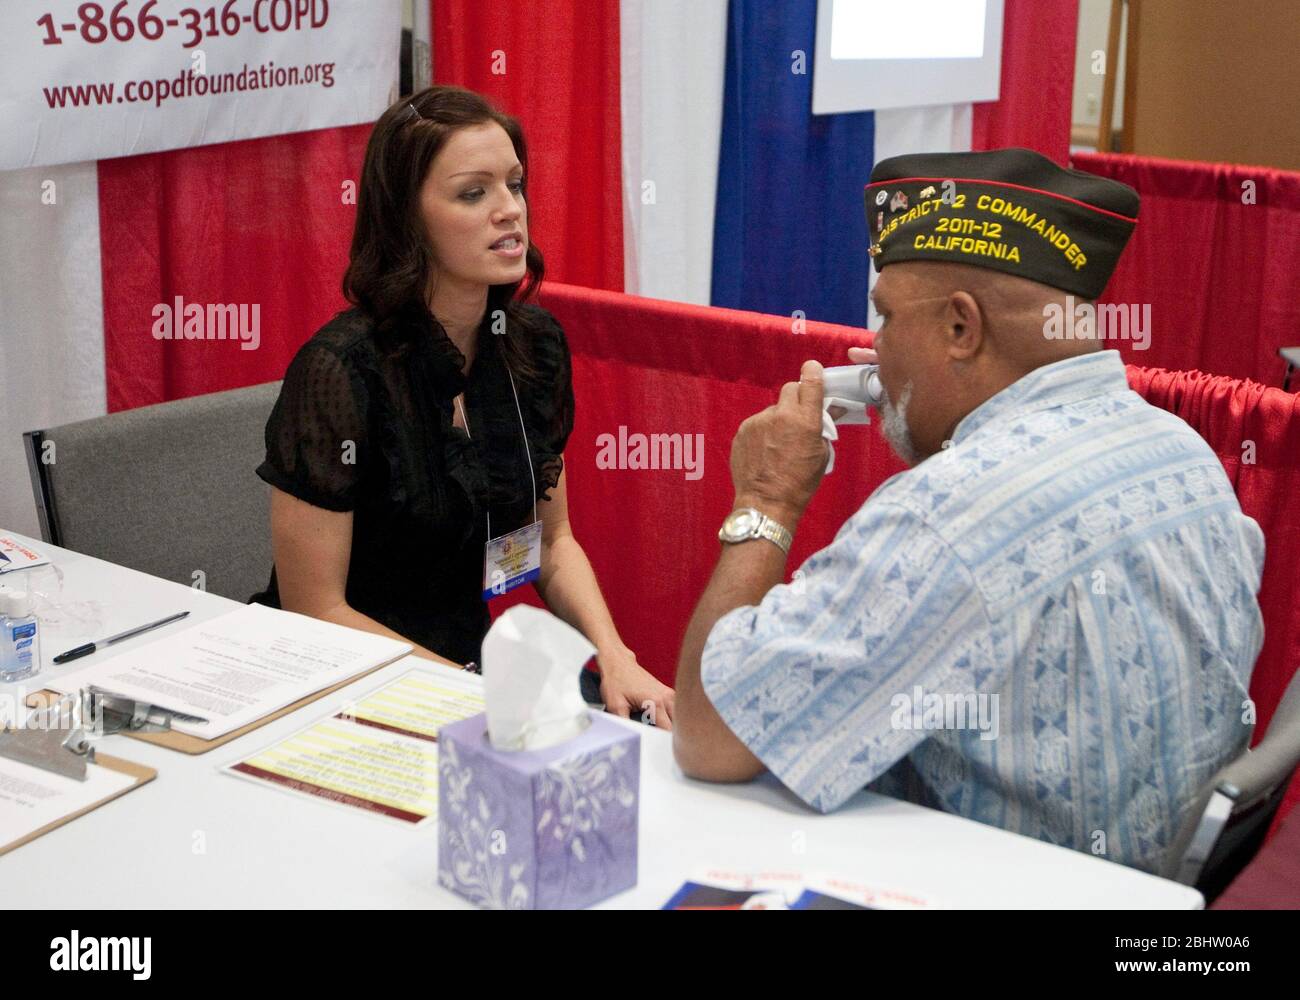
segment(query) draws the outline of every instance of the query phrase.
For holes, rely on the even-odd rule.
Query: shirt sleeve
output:
[[[824,812],[834,809],[909,753],[929,735],[917,724],[925,695],[956,699],[999,686],[1004,668],[993,663],[989,618],[971,571],[944,540],[911,511],[892,502],[868,501],[842,528],[831,545],[810,557],[788,583],[772,588],[759,605],[737,608],[716,622],[705,645],[701,666],[702,686],[726,724],[772,773],[808,804]]]
[[[344,360],[327,348],[308,342],[292,360],[265,432],[266,458],[256,471],[268,484],[315,506],[334,511],[350,511],[356,506],[361,476],[361,464],[366,443],[365,395],[360,380]]]
[[[571,356],[564,331],[555,317],[541,307],[530,307],[540,329],[534,340],[535,361],[539,373],[533,389],[528,394],[528,416],[529,438],[537,475],[538,499],[549,499],[549,491],[556,486],[563,468],[563,453],[574,428],[575,410]]]

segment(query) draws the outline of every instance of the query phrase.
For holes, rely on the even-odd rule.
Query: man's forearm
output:
[[[780,547],[765,539],[758,539],[724,546],[712,576],[690,620],[684,638],[675,681],[677,695],[674,736],[679,760],[686,772],[723,781],[735,769],[748,770],[753,758],[727,727],[704,692],[700,677],[701,656],[708,637],[717,621],[735,608],[759,604],[766,593],[782,581],[787,557]],[[797,518],[791,511],[776,511],[767,505],[768,509],[759,508],[793,531]],[[738,500],[737,506],[748,505]]]
[[[779,547],[765,539],[755,539],[741,544],[724,546],[712,576],[689,622],[684,639],[676,676],[679,712],[685,700],[693,699],[697,691],[701,691],[699,680],[701,655],[709,634],[717,621],[735,608],[758,604],[767,591],[782,581],[786,557]]]

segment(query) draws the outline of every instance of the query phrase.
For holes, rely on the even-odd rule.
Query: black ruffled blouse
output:
[[[520,421],[500,337],[493,334],[486,319],[479,331],[476,357],[468,376],[462,372],[465,358],[438,324],[422,309],[398,320],[400,336],[377,332],[373,320],[355,308],[339,314],[305,343],[292,361],[265,432],[267,456],[256,472],[268,484],[318,507],[354,513],[346,597],[349,605],[424,647],[457,662],[477,661],[490,618],[482,590],[488,512],[494,538],[532,522],[532,489]],[[573,425],[574,402],[569,352],[562,328],[546,310],[530,305],[523,308],[540,332],[528,334],[534,376],[513,372],[535,474],[537,500],[545,500],[560,478],[563,451]],[[469,434],[453,425],[453,400],[463,391]],[[278,586],[273,568],[268,590],[252,600],[279,607]]]

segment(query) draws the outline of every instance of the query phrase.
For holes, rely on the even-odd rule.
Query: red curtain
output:
[[[1076,153],[1071,160],[1076,168],[1125,182],[1142,196],[1138,225],[1102,300],[1151,306],[1150,348],[1139,352],[1123,341],[1116,344],[1129,362],[1155,367],[1202,370],[1279,385],[1286,365],[1277,354],[1279,347],[1300,346],[1300,173],[1256,167],[1178,161],[1126,155]]]
[[[1078,0],[1005,0],[1000,100],[974,104],[972,124],[972,149],[979,151],[1012,146],[1031,148],[1064,165],[1069,154],[1078,10]]]
[[[716,531],[733,500],[728,460],[732,437],[742,419],[773,402],[782,383],[796,377],[802,360],[813,357],[825,364],[846,364],[845,348],[870,338],[866,331],[814,323],[798,334],[788,318],[694,306],[551,284],[542,297],[566,329],[574,357],[577,422],[565,456],[574,531],[589,555],[621,633],[645,667],[670,684],[685,625],[717,559]],[[1265,643],[1250,685],[1262,733],[1300,659],[1300,467],[1300,396],[1250,383],[1198,373],[1129,368],[1130,384],[1149,401],[1179,415],[1204,436],[1223,462],[1245,512],[1258,521],[1266,536],[1267,556],[1260,598],[1266,625]],[[799,529],[790,565],[794,567],[830,542],[839,527],[881,482],[903,468],[875,429],[844,428],[834,472],[824,481]],[[703,477],[691,481],[682,470],[598,469],[595,462],[600,435],[625,433],[704,434]]]
[[[1265,624],[1265,642],[1252,676],[1250,692],[1258,710],[1255,742],[1263,735],[1285,690],[1300,664],[1300,461],[1300,396],[1249,381],[1209,375],[1197,371],[1177,372],[1128,366],[1130,385],[1150,402],[1178,415],[1206,439],[1223,463],[1244,512],[1258,522],[1266,538],[1265,566],[1259,600]],[[1300,781],[1297,777],[1286,796],[1274,828],[1300,799]]]
[[[355,215],[354,198],[344,185],[358,183],[369,124],[101,161],[98,166],[105,336],[105,360],[109,411],[280,379],[296,349],[345,304],[340,287]],[[239,341],[155,340],[155,305],[175,306],[177,296],[185,303],[236,304],[259,307],[259,347],[245,351]]]
[[[621,187],[620,45],[618,0],[586,0],[582,2],[521,3],[512,0],[432,0],[434,81],[459,85],[480,92],[521,122],[528,141],[530,234],[543,253],[549,278],[614,291],[623,289],[623,225]]]
[[[1251,690],[1259,711],[1258,734],[1262,732],[1300,662],[1300,461],[1300,396],[1253,382],[1210,375],[1197,371],[1177,372],[1128,366],[1130,385],[1150,402],[1177,415],[1200,433],[1216,452],[1234,486],[1243,511],[1258,522],[1266,537],[1266,561],[1259,600],[1266,624],[1265,644],[1255,667]]]

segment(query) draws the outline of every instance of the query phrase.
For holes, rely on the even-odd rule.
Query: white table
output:
[[[410,831],[377,817],[265,788],[218,773],[218,767],[274,741],[413,667],[429,662],[408,657],[206,755],[189,756],[123,736],[108,737],[98,744],[103,752],[158,769],[156,780],[0,858],[0,896],[14,908],[152,908],[359,907],[376,908],[460,907],[469,905],[436,885],[436,824]],[[1190,888],[1106,861],[925,808],[864,792],[831,815],[818,815],[769,776],[749,785],[720,786],[686,780],[674,764],[668,734],[628,722],[642,734],[639,884],[601,905],[616,908],[658,908],[698,869],[717,866],[740,871],[822,871],[881,888],[909,891],[944,905],[981,908],[1064,907],[1197,908],[1202,896]],[[32,545],[51,554],[64,576],[62,603],[92,602],[100,621],[50,625],[43,634],[44,674],[25,685],[84,666],[84,661],[53,668],[54,654],[178,610],[191,610],[190,623],[214,617],[236,606],[228,600],[30,539]],[[16,685],[0,685],[0,696],[13,696]],[[142,644],[164,633],[158,632],[128,641]]]

